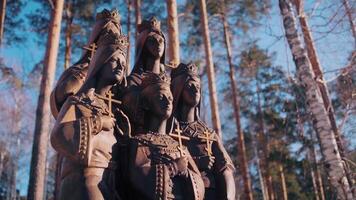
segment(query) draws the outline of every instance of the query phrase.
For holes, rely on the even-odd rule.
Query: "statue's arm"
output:
[[[73,70],[67,73],[70,75],[66,78],[61,80],[61,82],[58,82],[54,91],[55,93],[55,97],[57,98],[57,102],[60,103],[64,103],[66,99],[70,96],[74,95],[80,88],[83,85],[86,74],[86,71],[83,70],[79,71],[80,70],[76,71]]]
[[[212,147],[213,153],[215,157],[214,170],[215,175],[219,192],[219,199],[234,200],[236,191],[234,177],[234,172],[235,168],[234,167],[231,159],[225,149],[223,145],[222,141],[220,137],[216,135],[215,139],[217,140],[213,142]]]
[[[101,122],[101,118],[98,116],[93,116],[87,117],[81,116],[80,118],[76,118],[76,105],[70,105],[69,106],[67,102],[62,108],[51,134],[50,140],[53,147],[58,153],[64,156],[73,161],[83,163],[87,163],[88,158],[90,151],[90,146],[92,137],[101,131],[102,127]]]

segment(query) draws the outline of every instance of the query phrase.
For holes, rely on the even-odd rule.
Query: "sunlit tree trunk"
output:
[[[0,4],[1,2],[0,7],[1,5],[0,10],[1,10],[0,17],[0,46],[2,45],[4,33],[5,16],[6,10],[6,0],[0,0]]]
[[[13,90],[13,94],[14,102],[15,106],[12,118],[14,124],[13,131],[15,135],[16,139],[15,150],[15,154],[13,160],[14,164],[13,169],[13,173],[11,191],[11,199],[16,199],[17,195],[17,190],[16,192],[17,186],[16,180],[18,169],[18,164],[20,157],[20,152],[21,146],[20,148],[20,143],[21,125],[22,125],[21,121],[23,109],[23,106],[22,106],[24,102],[20,95],[24,95],[21,93],[19,94],[14,91]],[[23,89],[20,91],[24,91]]]
[[[354,21],[356,19],[352,16],[354,12],[350,7],[348,0],[343,0],[343,3],[346,13],[347,14],[350,25],[351,30],[354,40],[354,46],[356,49],[356,27]]]
[[[126,2],[127,6],[127,38],[128,42],[127,53],[126,60],[127,72],[126,70],[127,75],[129,75],[131,70],[130,69],[130,45],[131,47],[130,43],[131,27],[131,0],[127,0]]]
[[[224,0],[220,3],[222,3],[224,9],[222,13],[222,17],[224,30],[224,36],[225,48],[227,52],[227,58],[229,65],[229,72],[230,82],[232,93],[234,113],[235,120],[237,131],[237,137],[238,141],[237,144],[238,152],[238,156],[240,163],[240,167],[242,175],[244,187],[245,199],[253,200],[253,195],[251,186],[251,182],[248,165],[248,160],[247,160],[245,143],[244,136],[241,125],[240,116],[240,106],[238,98],[238,87],[236,83],[235,76],[235,70],[232,61],[232,54],[231,50],[229,26],[228,25],[225,14],[225,2]]]
[[[28,200],[42,200],[44,196],[45,173],[46,169],[46,160],[48,140],[48,135],[50,131],[49,124],[50,126],[50,109],[49,102],[51,90],[54,79],[59,44],[59,40],[63,8],[64,0],[56,0],[54,9],[52,11],[50,29],[48,35],[47,46],[44,66],[42,76],[40,91],[36,113],[36,116],[32,154],[30,172],[30,176],[28,192]]]
[[[137,41],[138,31],[137,31],[138,29],[138,25],[141,24],[142,19],[141,12],[141,0],[134,0],[135,12],[135,20],[136,32],[135,37]]]
[[[168,53],[169,63],[172,67],[176,67],[180,62],[180,57],[179,36],[178,22],[177,11],[177,4],[176,0],[168,0],[166,1],[167,5],[167,17],[168,37]]]
[[[266,187],[266,192],[269,200],[275,200],[273,188],[272,177],[270,174],[269,163],[269,145],[265,131],[262,107],[260,95],[260,89],[259,82],[257,74],[256,73],[256,78],[257,98],[257,106],[259,130],[257,134],[258,144],[258,152],[260,156],[261,160],[260,159],[262,174],[264,178]]]
[[[312,146],[311,144],[310,149],[310,157],[312,160],[313,165],[312,170],[313,171],[315,172],[315,176],[317,188],[320,200],[325,200],[325,196],[324,191],[322,179],[320,172],[319,165],[318,167],[318,162],[316,156],[316,151],[313,144]],[[313,137],[313,135],[311,136]],[[315,139],[311,139],[313,140]]]
[[[319,195],[318,187],[317,184],[317,180],[315,175],[315,171],[313,169],[311,170],[312,182],[315,196],[315,200],[320,200]]]
[[[261,187],[262,194],[263,198],[263,200],[269,200],[269,199],[266,183],[263,173],[261,168],[263,167],[261,164],[260,157],[260,153],[259,155],[256,145],[255,148],[255,154],[257,158],[257,166],[259,178],[260,183]]]
[[[288,200],[288,192],[285,178],[283,166],[281,163],[278,163],[278,169],[281,182],[282,190],[282,195],[283,193],[282,199],[284,200]]]
[[[330,99],[328,90],[325,79],[324,80],[322,68],[319,61],[315,46],[313,40],[306,17],[303,6],[303,0],[294,0],[298,12],[299,20],[304,38],[305,43],[308,56],[316,79],[318,84],[317,84],[321,93],[325,109],[329,112],[328,113],[332,128],[335,134],[335,138],[337,142],[340,151],[340,155],[344,158],[344,149],[341,136],[337,126],[333,107]]]
[[[67,69],[70,65],[71,56],[72,46],[72,26],[73,18],[72,9],[72,5],[71,1],[67,1],[65,4],[65,8],[64,10],[65,16],[64,20],[65,18],[65,54],[64,69]]]
[[[317,162],[316,165],[315,176],[316,174],[317,185],[319,190],[320,196],[320,200],[325,200],[325,196],[323,183],[320,171],[318,164]]]
[[[206,5],[206,1],[204,0],[199,0],[200,10],[201,25],[204,41],[205,51],[205,55],[207,71],[208,78],[209,92],[211,110],[212,122],[214,130],[216,131],[218,135],[222,136],[221,133],[221,127],[219,114],[217,96],[216,92],[214,64],[213,61],[211,46],[209,29],[208,26],[208,22]]]
[[[313,117],[313,126],[318,136],[318,137],[322,152],[327,173],[331,183],[335,187],[339,199],[353,199],[353,195],[348,181],[346,175],[345,167],[340,155],[339,150],[327,111],[324,106],[322,98],[316,82],[314,78],[312,68],[306,52],[302,45],[300,38],[299,38],[296,26],[296,20],[293,12],[291,8],[291,3],[287,0],[279,0],[279,4],[285,30],[286,37],[292,53],[293,59],[296,65],[298,78],[305,88],[306,92],[306,99],[308,108]]]

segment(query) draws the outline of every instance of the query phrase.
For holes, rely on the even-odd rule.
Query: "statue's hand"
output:
[[[102,130],[107,131],[109,131],[114,127],[115,123],[116,120],[113,118],[109,116],[101,116]]]
[[[194,160],[197,164],[199,168],[206,169],[210,170],[213,166],[215,162],[215,157],[213,156],[201,156],[203,157],[195,158],[194,159]]]
[[[177,159],[176,158],[175,163],[177,168],[178,174],[179,175],[186,176],[187,178],[188,174],[188,158],[186,157],[181,157]]]

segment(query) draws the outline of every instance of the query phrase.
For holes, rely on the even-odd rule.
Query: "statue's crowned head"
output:
[[[183,103],[192,107],[196,107],[195,118],[198,119],[199,117],[199,110],[201,95],[201,86],[199,72],[198,68],[195,64],[191,63],[186,64],[182,63],[178,65],[178,67],[172,70],[171,73],[172,82],[171,86],[171,90],[173,94],[174,99],[173,106],[173,116],[179,119],[179,112]]]
[[[120,24],[121,17],[119,13],[116,9],[114,9],[110,11],[106,9],[103,9],[101,12],[97,13],[96,17],[96,21],[104,20],[107,21],[111,21],[115,23]]]
[[[93,45],[94,43],[96,47],[99,39],[100,40],[101,36],[107,34],[108,32],[112,32],[116,33],[120,35],[122,34],[122,31],[120,19],[121,19],[119,14],[117,10],[115,9],[111,11],[107,9],[103,9],[102,11],[97,13],[95,23],[93,27],[86,46],[89,47]],[[89,48],[85,48],[83,52],[83,56],[81,57],[89,57],[92,52],[87,49]]]
[[[151,113],[164,119],[166,119],[171,116],[173,105],[172,106],[173,100],[172,94],[170,88],[170,79],[165,73],[157,74],[150,72],[144,73],[144,75],[141,86],[142,87],[141,94],[141,104],[143,109]]]
[[[165,37],[160,28],[160,21],[156,17],[152,17],[148,20],[143,20],[141,24],[138,25],[138,32],[139,34],[137,38],[135,53],[135,62],[133,72],[137,72],[141,70],[145,71],[145,67],[142,62],[147,56],[152,56],[160,59],[160,63],[163,64],[165,63],[165,53],[166,41]]]
[[[124,74],[127,69],[126,62],[126,55],[128,46],[127,37],[116,32],[112,32],[110,31],[101,36],[98,42],[98,47],[92,60],[89,65],[88,72],[84,86],[87,82],[91,83],[95,80],[100,80],[96,78],[99,76],[101,80],[113,85],[117,83],[121,83],[125,78]]]

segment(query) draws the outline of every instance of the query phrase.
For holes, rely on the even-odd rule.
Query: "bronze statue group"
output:
[[[155,17],[144,21],[139,25],[135,51],[135,60],[132,72],[127,76],[126,56],[128,44],[126,36],[122,34],[119,15],[116,11],[104,10],[98,14],[88,43],[80,60],[62,73],[51,95],[51,109],[56,122],[51,135],[51,144],[61,157],[59,190],[58,199],[66,200],[71,199],[80,200],[85,199],[98,200],[102,199],[115,200],[176,199],[197,200],[208,199],[216,200],[235,199],[234,166],[218,135],[199,118],[201,92],[201,87],[198,69],[194,64],[180,64],[173,70],[165,66],[165,53],[166,39],[160,28],[160,23]]]

